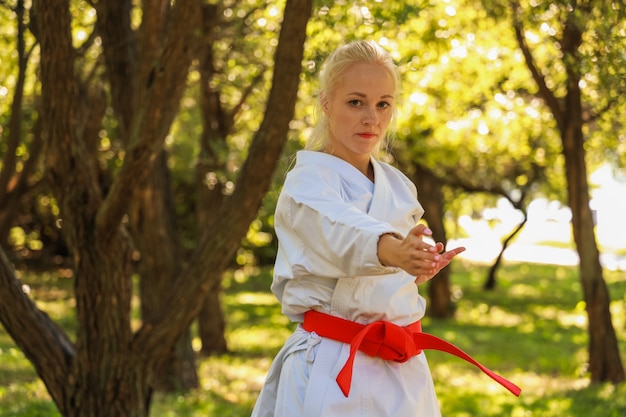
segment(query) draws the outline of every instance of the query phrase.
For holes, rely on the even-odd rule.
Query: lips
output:
[[[358,133],[357,135],[363,138],[370,139],[376,137],[376,134],[371,132],[364,132],[362,133]]]

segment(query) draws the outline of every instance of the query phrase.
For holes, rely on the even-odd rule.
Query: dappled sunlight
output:
[[[445,383],[446,389],[457,389],[478,390],[484,393],[496,396],[504,395],[508,397],[510,393],[499,384],[478,370],[466,364],[455,363],[433,364],[433,361],[429,361],[436,387]],[[590,384],[587,378],[571,378],[555,376],[548,376],[531,372],[506,372],[504,376],[513,381],[522,388],[522,397],[533,396],[545,396],[568,390],[577,390],[585,388]]]
[[[587,318],[585,312],[577,309],[573,311],[564,311],[554,306],[532,306],[532,313],[533,315],[544,320],[553,321],[557,321],[563,327],[577,327],[583,330],[586,329],[586,322]]]
[[[157,391],[150,415],[162,417],[172,417],[243,416],[249,415],[270,362],[268,359],[243,359],[236,356],[224,355],[204,359],[199,365],[198,371],[200,382],[199,388],[186,393],[163,394]]]
[[[229,316],[229,321],[239,323],[238,326],[249,328],[253,327],[255,322],[264,321],[264,326],[271,325],[274,327],[279,326],[284,326],[288,324],[289,320],[284,316],[276,314],[266,314],[269,313],[275,313],[261,305],[248,304],[244,309],[233,311]]]
[[[202,363],[199,370],[203,376],[202,385],[202,389],[211,391],[229,401],[235,403],[241,401],[244,396],[249,400],[253,399],[251,393],[260,390],[271,361],[266,358],[249,361],[243,361],[235,359],[222,357],[209,359]]]
[[[587,329],[587,318],[586,313],[577,310],[570,312],[558,311],[557,315],[555,319],[564,327],[568,327],[572,326],[577,327],[583,330]]]
[[[519,297],[533,298],[541,296],[541,289],[536,285],[532,285],[521,283],[516,284],[512,285],[508,288],[508,292],[510,296]]]
[[[542,396],[549,395],[566,390],[577,390],[586,388],[589,384],[589,380],[586,378],[574,378],[562,376],[547,376],[544,374],[539,374],[532,372],[516,373],[512,377],[524,387],[523,391],[524,395]]]
[[[274,295],[268,292],[244,292],[225,295],[224,300],[228,308],[226,313],[227,317],[228,333],[227,338],[229,346],[236,351],[248,350],[250,351],[271,353],[277,351],[291,332],[292,325],[287,317],[280,313],[280,306]]]
[[[574,269],[567,267],[561,267],[518,264],[504,266],[500,269],[497,288],[492,291],[483,291],[482,286],[488,268],[468,265],[461,263],[455,267],[454,281],[460,295],[454,321],[431,321],[427,319],[426,330],[449,340],[468,352],[478,360],[495,371],[499,370],[509,378],[511,371],[541,375],[551,378],[558,376],[568,380],[586,376],[587,346],[586,315],[583,304],[577,302],[581,296]],[[437,359],[436,364],[447,363],[448,359],[429,352],[429,358]],[[464,369],[462,364],[454,363],[453,369]]]
[[[58,302],[63,299],[66,302],[74,303],[71,281],[67,283],[68,286],[58,287],[56,282],[43,281],[41,284],[31,286],[27,285],[23,286],[27,293],[30,293],[33,298],[39,302],[43,303]]]
[[[13,346],[12,340],[3,333],[3,329],[0,325],[0,415],[21,416],[36,416],[43,415],[53,417],[60,416],[50,399],[48,392],[42,380],[38,378],[32,365],[25,356],[18,348]]]
[[[479,372],[469,368],[433,365],[431,361],[436,388],[442,408],[442,415],[449,417],[499,416],[578,417],[619,417],[623,415],[617,410],[623,410],[626,403],[626,385],[617,386],[610,384],[590,385],[587,378],[571,378],[526,372],[510,373],[505,375],[522,387],[522,395],[517,399],[496,383]]]
[[[234,351],[239,352],[245,351],[250,352],[257,352],[265,354],[270,354],[278,351],[286,339],[292,332],[287,329],[270,328],[257,326],[259,327],[241,328],[234,329],[228,333],[227,339],[229,347]]]
[[[46,313],[54,320],[68,319],[68,308],[73,310],[76,306],[75,300],[73,299],[49,301],[51,302],[36,301],[37,307]]]
[[[243,291],[227,291],[223,298],[226,308],[227,331],[226,338],[230,350],[240,355],[263,355],[267,357],[273,357],[296,326],[290,323],[289,319],[280,312],[280,305],[275,296],[268,291],[261,292]]]
[[[31,382],[12,383],[7,385],[0,385],[0,414],[10,416],[33,416],[60,417],[60,414],[50,399],[49,395],[43,382],[39,379],[36,379]]]
[[[611,302],[610,309],[613,322],[615,328],[622,332],[622,334],[625,334],[626,324],[626,295],[625,298],[621,300]]]
[[[504,416],[531,417],[620,417],[626,414],[626,385],[590,385],[587,367],[587,318],[575,267],[528,264],[506,264],[499,270],[497,288],[491,292],[482,289],[488,267],[467,261],[454,263],[452,278],[456,312],[453,320],[423,319],[424,331],[451,341],[483,364],[522,387],[522,396],[517,398],[474,367],[456,357],[437,351],[426,351],[444,417],[499,417]],[[222,297],[227,329],[225,337],[231,354],[198,358],[199,389],[183,394],[156,394],[152,415],[166,417],[248,416],[275,355],[296,326],[281,313],[278,301],[268,289],[269,270],[259,270],[259,276],[234,277],[227,282]],[[57,417],[44,385],[37,377],[32,366],[5,333],[0,332],[0,402],[11,408],[9,415],[42,415]],[[607,272],[606,280],[614,300],[610,305],[622,353],[625,359],[626,276],[618,272]],[[63,324],[71,324],[73,309],[65,297],[53,302],[50,293],[63,297],[69,279],[49,282],[50,294],[41,287],[41,306],[62,317]],[[197,352],[201,346],[200,338],[194,334],[193,347]],[[134,309],[138,308],[138,299],[132,301]]]
[[[15,389],[24,384],[37,380],[36,376],[30,372],[33,368],[31,364],[27,359],[22,351],[16,347],[13,347],[11,339],[7,341],[1,340],[2,346],[11,346],[7,348],[0,348],[0,359],[2,366],[0,370],[0,378],[10,381],[3,388],[3,384],[0,384],[0,399],[12,389]]]
[[[480,303],[463,314],[463,320],[471,323],[475,325],[488,326],[496,326],[511,327],[520,325],[523,321],[523,316],[509,312],[502,308],[497,306],[490,306],[485,303]]]
[[[34,274],[25,278],[28,283],[23,283],[23,289],[33,300],[36,304],[38,308],[47,313],[52,319],[57,320],[62,319],[69,320],[68,313],[73,313],[76,303],[73,294],[73,282],[71,273],[66,269],[57,269],[52,272],[42,272]],[[20,272],[19,276],[23,275]]]
[[[243,292],[236,295],[236,297],[234,301],[240,304],[270,305],[276,305],[277,303],[276,297],[270,293],[259,293]]]

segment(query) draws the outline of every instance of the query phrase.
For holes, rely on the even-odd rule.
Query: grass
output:
[[[522,397],[516,398],[473,367],[454,357],[438,352],[427,352],[444,417],[538,416],[543,417],[611,417],[626,416],[626,385],[590,384],[586,371],[587,349],[586,317],[576,268],[549,265],[505,264],[499,275],[498,287],[492,293],[481,290],[487,267],[455,260],[452,282],[457,307],[455,320],[446,321],[427,318],[422,321],[426,331],[452,341],[484,364],[523,387]],[[184,394],[157,394],[153,406],[152,417],[248,416],[273,357],[293,328],[268,290],[271,278],[267,269],[250,273],[238,271],[225,278],[224,306],[228,320],[227,338],[232,354],[199,360],[200,389]],[[0,417],[59,416],[31,365],[0,328]],[[63,325],[72,326],[71,297],[68,291],[70,279],[46,273],[35,278],[27,275],[22,277],[31,287],[32,295],[43,308]],[[621,348],[622,358],[626,360],[626,276],[624,272],[606,271],[605,275],[612,297],[611,309]]]

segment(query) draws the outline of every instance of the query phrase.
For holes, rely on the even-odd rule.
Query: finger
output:
[[[453,256],[455,256],[465,251],[467,249],[464,247],[460,247],[453,249],[448,252],[454,253],[453,254]]]
[[[414,255],[419,254],[436,252],[436,248],[433,250],[433,245],[428,242],[424,241],[422,238],[410,233],[405,237],[404,243],[405,249]]]
[[[420,261],[426,263],[433,263],[439,261],[443,255],[437,252],[437,248],[426,243],[419,243],[415,245],[415,249],[411,251],[409,255],[412,260],[416,261]]]
[[[467,249],[464,247],[459,247],[446,252],[443,254],[441,255],[447,259],[451,260],[453,258],[457,255],[465,251]]]
[[[444,246],[441,242],[437,242],[432,248],[428,249],[432,252],[439,253],[443,251],[444,250]]]
[[[431,236],[432,232],[426,225],[422,224],[418,224],[409,231],[409,234],[421,237],[422,236]]]

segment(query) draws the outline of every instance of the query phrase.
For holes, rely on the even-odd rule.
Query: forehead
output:
[[[343,94],[359,93],[374,97],[389,96],[393,98],[395,89],[395,80],[393,76],[387,68],[380,64],[366,63],[357,63],[349,66],[344,72],[341,80],[336,87],[338,93]]]

